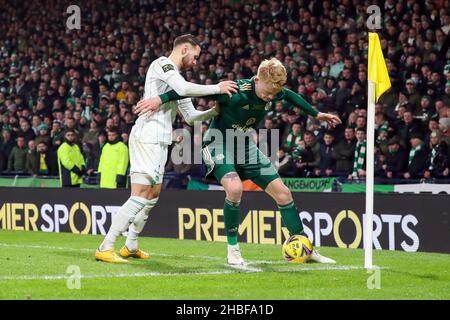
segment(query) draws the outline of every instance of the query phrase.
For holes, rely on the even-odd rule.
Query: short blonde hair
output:
[[[275,58],[271,58],[273,59],[263,61],[258,68],[257,76],[262,82],[271,83],[275,89],[280,89],[283,87],[287,80],[287,73],[285,68],[281,62]]]

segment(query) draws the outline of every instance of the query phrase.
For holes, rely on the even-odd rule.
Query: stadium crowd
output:
[[[341,176],[350,179],[362,179],[365,174],[365,150],[367,71],[367,6],[377,1],[344,0],[326,1],[289,0],[285,1],[137,1],[88,1],[81,4],[81,30],[66,29],[66,2],[38,0],[17,7],[3,0],[0,15],[0,171],[4,174],[23,172],[35,175],[58,175],[57,150],[65,139],[65,131],[74,132],[87,165],[80,175],[98,171],[102,147],[107,143],[108,132],[119,132],[118,138],[126,144],[135,119],[132,108],[143,95],[146,72],[150,63],[159,56],[168,55],[175,37],[186,32],[197,35],[202,44],[202,53],[196,66],[183,75],[189,81],[204,84],[216,83],[222,79],[242,79],[254,76],[260,62],[273,56],[283,62],[288,72],[287,87],[299,92],[319,111],[338,113],[344,124],[333,129],[302,114],[300,109],[280,102],[275,105],[260,127],[270,130],[279,129],[279,145],[277,167],[282,176],[309,177]],[[382,13],[382,28],[379,33],[392,85],[376,105],[376,176],[388,179],[437,179],[449,177],[450,151],[450,7],[449,1],[378,0]],[[167,170],[200,174],[201,168],[190,164],[175,165],[169,161]],[[194,104],[200,111],[209,108],[215,103],[198,97]],[[188,127],[178,115],[173,128]],[[193,143],[200,143],[199,136],[192,136]]]

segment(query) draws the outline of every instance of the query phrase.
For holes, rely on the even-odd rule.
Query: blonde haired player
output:
[[[291,235],[303,235],[303,226],[296,206],[290,191],[283,182],[270,161],[249,138],[236,149],[234,142],[227,140],[227,131],[231,130],[235,135],[244,134],[254,129],[271,109],[273,102],[284,100],[295,106],[300,107],[303,111],[321,121],[325,121],[333,127],[341,123],[340,119],[335,115],[319,112],[315,109],[298,94],[284,87],[287,77],[286,69],[279,60],[273,58],[262,62],[258,69],[257,76],[250,79],[236,81],[239,87],[239,91],[231,96],[223,95],[214,95],[206,98],[217,100],[220,106],[220,115],[212,121],[210,128],[206,133],[203,142],[203,158],[208,168],[207,175],[213,174],[225,189],[224,216],[228,245],[227,264],[242,266],[246,264],[242,257],[237,241],[237,237],[240,218],[240,204],[243,190],[242,181],[249,179],[259,186],[276,201],[284,223]],[[161,103],[182,98],[174,90],[158,97],[148,99],[140,104],[139,113],[157,109]],[[322,263],[336,263],[331,259],[321,255],[314,249],[310,260]],[[218,143],[214,129],[222,133],[223,140]],[[243,151],[244,156],[239,156],[239,151]]]
[[[206,120],[218,115],[214,109],[202,112],[196,110],[193,106],[190,97],[165,103],[154,114],[140,116],[133,127],[129,139],[131,191],[131,196],[122,206],[112,220],[112,224],[104,240],[95,253],[95,258],[100,261],[118,263],[126,263],[125,258],[132,257],[140,259],[148,259],[150,255],[138,248],[137,237],[143,229],[151,209],[156,205],[160,192],[167,156],[167,150],[172,141],[172,123],[178,109],[188,123]],[[201,96],[220,93],[230,95],[235,92],[237,85],[231,81],[222,82],[217,85],[200,85],[186,82],[179,72],[195,65],[200,53],[200,44],[193,35],[188,34],[175,38],[173,49],[169,57],[161,57],[153,61],[148,69],[146,77],[144,98],[162,94],[172,89],[180,95],[189,96]],[[128,235],[125,244],[120,251],[120,257],[116,254],[114,247],[117,237],[128,229]]]

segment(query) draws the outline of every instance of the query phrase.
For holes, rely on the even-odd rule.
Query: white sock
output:
[[[137,214],[132,224],[129,226],[127,239],[125,244],[129,251],[134,252],[138,250],[138,236],[142,231],[148,219],[151,209],[157,204],[158,198],[153,199],[149,200],[148,204]]]
[[[134,220],[138,212],[139,212],[148,204],[149,200],[141,197],[131,196],[122,206],[118,211],[114,217],[110,228],[103,242],[99,248],[102,251],[113,249],[117,238],[122,232],[126,231],[129,226]]]

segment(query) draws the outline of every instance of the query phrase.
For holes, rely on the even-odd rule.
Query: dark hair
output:
[[[113,128],[109,129],[107,133],[115,133],[119,135],[121,134],[120,129],[117,127],[111,127]]]
[[[201,47],[201,44],[196,37],[191,34],[185,34],[175,38],[173,45],[174,48],[182,44],[187,43],[191,44],[192,46],[197,47],[197,46]]]
[[[365,133],[366,133],[366,132],[365,128],[358,128],[357,127],[356,132],[361,131]]]

